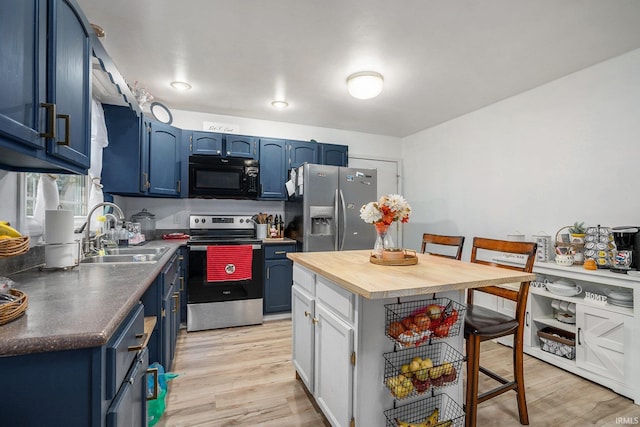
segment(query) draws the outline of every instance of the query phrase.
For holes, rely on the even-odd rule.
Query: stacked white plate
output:
[[[633,303],[633,293],[631,289],[626,290],[618,289],[609,289],[604,292],[607,296],[607,303],[612,305],[632,308],[634,304]]]

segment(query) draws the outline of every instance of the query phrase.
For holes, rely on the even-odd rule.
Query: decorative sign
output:
[[[214,132],[231,133],[239,133],[240,129],[239,125],[235,124],[223,123],[215,122],[203,121],[203,130],[208,131]]]
[[[585,291],[585,295],[584,299],[587,301],[592,302],[603,304],[606,303],[607,297],[607,296]]]

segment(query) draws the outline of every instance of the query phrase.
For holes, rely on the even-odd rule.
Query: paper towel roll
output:
[[[78,264],[79,245],[78,241],[73,243],[61,244],[49,244],[45,245],[45,264],[46,268],[61,268],[72,267]]]
[[[72,210],[47,210],[45,213],[45,242],[49,244],[66,243],[70,243],[74,241],[74,218]]]

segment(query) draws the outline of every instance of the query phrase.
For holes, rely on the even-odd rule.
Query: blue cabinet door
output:
[[[190,150],[192,154],[214,155],[221,156],[223,153],[223,141],[224,135],[220,133],[206,132],[192,132],[190,144]]]
[[[148,187],[148,123],[144,121],[142,116],[137,116],[127,107],[108,105],[103,105],[109,140],[109,144],[103,151],[103,166],[101,183],[104,185],[103,192],[107,193],[129,195],[141,195],[146,194]]]
[[[284,260],[271,260],[265,261],[265,277],[264,300],[264,314],[291,311],[291,289],[293,281],[292,276],[292,269],[293,264],[291,260],[286,259]]]
[[[153,195],[178,197],[180,195],[181,179],[181,168],[180,129],[176,128],[172,126],[154,121],[149,123],[149,140],[148,144],[149,156],[149,194]]]
[[[320,150],[320,154],[319,163],[325,165],[329,165],[347,167],[348,165],[348,146],[342,145],[321,143],[319,146]]]
[[[91,62],[90,33],[91,29],[77,7],[67,0],[50,0],[49,28],[54,30],[49,32],[48,69],[47,99],[56,105],[56,137],[47,139],[47,150],[50,155],[84,168],[89,168],[90,158],[90,71]]]
[[[60,171],[66,173],[86,173],[90,163],[90,26],[74,0],[3,0],[0,4],[0,102],[0,164],[9,169],[29,171]]]
[[[254,137],[228,134],[225,137],[225,155],[231,157],[249,158],[250,159],[258,160],[258,138]]]
[[[40,22],[46,22],[46,2],[39,0],[3,0],[0,4],[0,26],[1,30],[0,63],[0,94],[0,144],[9,144],[13,142],[33,148],[44,149],[44,140],[39,133],[44,130],[44,120],[40,122],[40,117],[46,115],[39,104],[45,101],[46,55],[46,34],[45,27],[41,28]]]
[[[266,200],[286,200],[285,185],[287,171],[286,160],[286,141],[278,139],[262,138],[261,137],[259,147],[260,179],[261,189],[259,199]]]
[[[315,164],[319,163],[319,153],[318,144],[314,142],[297,141],[293,141],[287,141],[288,163],[288,167],[289,169],[298,167],[305,163],[310,163]]]

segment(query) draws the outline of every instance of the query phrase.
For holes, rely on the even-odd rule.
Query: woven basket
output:
[[[568,252],[577,253],[583,253],[584,243],[567,242],[563,242],[560,237],[560,236],[564,230],[568,230],[566,234],[569,234],[568,231],[572,226],[564,226],[557,231],[555,237],[555,248],[559,248],[563,255]],[[579,264],[583,264],[583,261],[575,261],[573,265]]]
[[[0,257],[6,257],[24,254],[29,250],[29,246],[30,240],[29,236],[23,236],[21,237],[0,239]]]
[[[0,325],[2,325],[12,321],[16,319],[24,314],[27,308],[28,304],[28,298],[27,294],[21,291],[14,289],[10,289],[9,293],[18,299],[15,301],[0,304]]]

